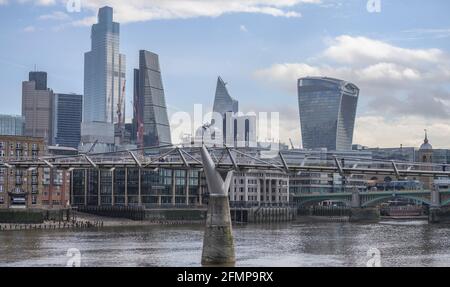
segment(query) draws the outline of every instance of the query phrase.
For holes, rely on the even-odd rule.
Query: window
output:
[[[0,204],[4,204],[4,197],[2,196],[0,196]]]

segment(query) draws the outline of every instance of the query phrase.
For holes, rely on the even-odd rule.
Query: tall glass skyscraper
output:
[[[113,9],[107,6],[99,9],[98,18],[98,23],[92,26],[91,35],[91,51],[85,54],[84,79],[83,122],[102,122],[113,123],[124,122],[125,108],[124,90],[126,65],[125,56],[119,52],[120,44],[120,24],[113,21]]]
[[[144,147],[171,144],[171,135],[164,92],[158,55],[149,51],[141,50],[139,53],[139,69],[134,69],[134,123],[136,127],[137,135],[137,143],[140,147]]]
[[[222,115],[228,112],[237,113],[239,109],[238,102],[238,101],[234,99],[230,96],[226,87],[226,83],[223,81],[221,77],[218,77],[215,96],[213,108],[213,111]]]
[[[303,148],[307,149],[326,148],[329,150],[351,150],[359,92],[359,88],[354,84],[344,81],[336,79],[324,77],[306,77],[298,80],[298,93],[300,118],[302,134]]]

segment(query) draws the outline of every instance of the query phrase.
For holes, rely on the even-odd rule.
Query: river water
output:
[[[374,224],[327,223],[293,223],[277,225],[246,225],[233,227],[236,246],[237,266],[365,266],[369,258],[367,254],[368,249],[377,248],[380,253],[380,262],[382,266],[450,266],[450,226],[431,225],[423,221],[399,221]],[[77,248],[81,254],[81,266],[174,266],[179,267],[200,266],[203,231],[202,226],[147,226],[145,227],[111,227],[87,231],[59,230],[6,231],[0,232],[0,266],[66,266],[68,260],[67,249]]]

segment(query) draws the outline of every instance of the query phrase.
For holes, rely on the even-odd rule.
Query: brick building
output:
[[[0,167],[0,208],[38,208],[42,209],[55,208],[63,208],[68,206],[70,195],[70,172],[59,170],[52,170],[49,168],[40,168],[18,169],[4,167]],[[13,160],[36,159],[46,154],[46,145],[43,138],[20,136],[0,136],[0,162]]]

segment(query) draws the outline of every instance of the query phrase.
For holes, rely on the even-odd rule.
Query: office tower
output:
[[[22,84],[22,115],[25,119],[25,124],[24,135],[27,136],[44,138],[47,144],[51,145],[53,132],[52,127],[52,117],[53,91],[47,88],[47,82],[46,84],[47,74],[44,72],[31,72],[29,75],[29,81],[24,81]]]
[[[139,69],[134,69],[134,122],[137,132],[137,142],[138,146],[143,147],[171,144],[171,135],[164,92],[158,55],[144,50],[139,51]]]
[[[54,131],[53,138],[54,136],[53,144],[66,147],[78,148],[81,138],[82,105],[82,95],[72,94],[55,94],[54,98],[53,125]]]
[[[34,81],[36,84],[36,89],[39,90],[47,90],[47,73],[43,72],[30,72],[29,75],[29,81]]]
[[[329,150],[351,150],[357,106],[359,95],[359,88],[351,83],[336,79],[324,77],[306,77],[298,80],[298,93],[300,118],[302,134],[303,148],[307,149],[326,148]]]
[[[213,111],[222,115],[228,112],[237,113],[239,109],[238,101],[234,99],[230,96],[225,83],[219,75],[217,82],[216,90],[213,108]]]
[[[213,133],[209,132],[208,136],[214,134],[214,137],[219,134],[223,135],[223,140],[222,144],[229,146],[240,147],[254,147],[257,145],[256,140],[256,115],[245,115],[239,112],[239,105],[238,101],[232,98],[229,93],[225,83],[219,75],[217,82],[216,91],[214,100],[213,111],[216,115],[213,115],[212,125],[208,128],[212,131],[215,130]],[[200,131],[202,133],[197,133],[196,138],[201,135],[203,143],[204,139],[204,134]],[[211,142],[209,138],[205,143]],[[215,138],[213,141],[217,142]]]
[[[125,75],[126,67],[125,56],[119,52],[120,46],[120,24],[113,21],[113,8],[105,6],[99,9],[98,18],[98,23],[93,25],[91,31],[91,51],[85,53],[84,80],[83,116],[82,141],[93,139],[97,142],[96,135],[101,132],[100,138],[113,138],[113,143],[102,143],[100,144],[114,145],[114,124],[124,124],[125,112]],[[99,125],[104,126],[107,124],[112,125],[112,129],[107,127],[108,132],[112,132],[111,136],[104,133],[107,131],[97,131],[96,129]],[[95,134],[86,134],[92,130]]]
[[[22,116],[10,115],[0,115],[0,135],[18,136],[22,136],[23,135],[24,123],[24,119]]]

